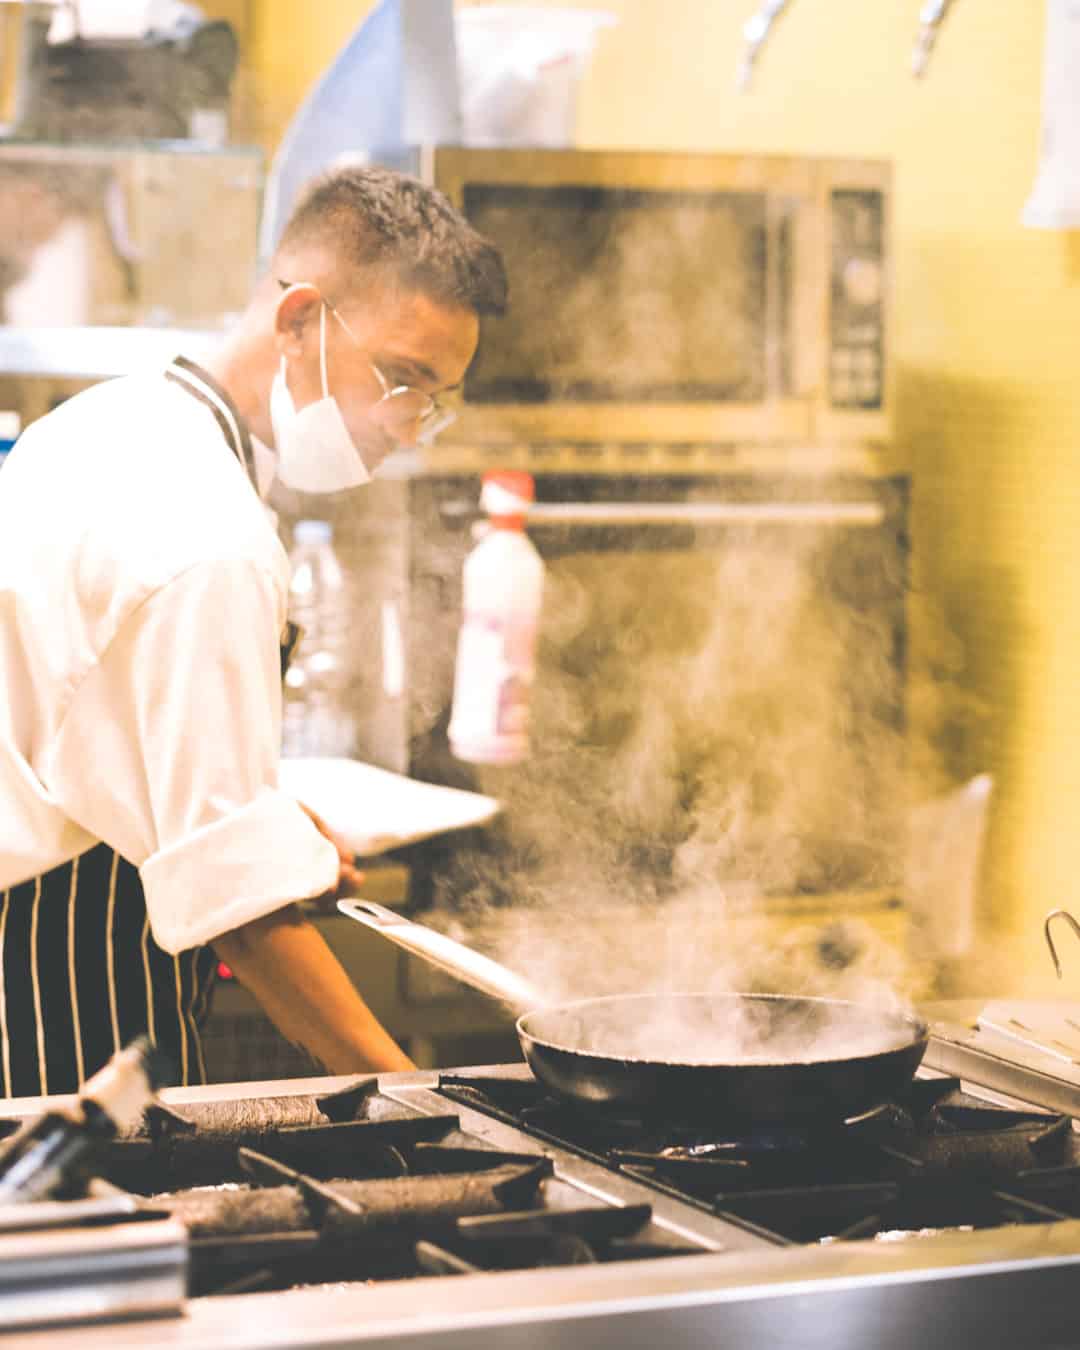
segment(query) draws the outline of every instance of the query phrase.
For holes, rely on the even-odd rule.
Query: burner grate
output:
[[[598,1263],[687,1254],[700,1250],[651,1227],[652,1206],[643,1204],[619,1207],[542,1210],[458,1219],[454,1236],[446,1244],[419,1243],[415,1252],[422,1269],[431,1274],[459,1274],[490,1270],[529,1269],[554,1266]]]
[[[108,1181],[126,1191],[145,1194],[246,1180],[239,1158],[243,1148],[273,1155],[277,1160],[321,1178],[358,1174],[370,1177],[404,1175],[410,1170],[412,1153],[418,1145],[456,1139],[464,1143],[457,1114],[418,1116],[385,1099],[372,1097],[364,1082],[359,1093],[350,1088],[352,1109],[365,1112],[361,1118],[346,1116],[334,1099],[323,1099],[333,1113],[312,1115],[316,1099],[304,1098],[301,1106],[292,1105],[278,1121],[267,1101],[204,1104],[208,1109],[178,1111],[156,1105],[147,1115],[147,1130],[114,1141],[103,1151],[102,1172]]]
[[[419,1273],[414,1244],[421,1240],[442,1240],[454,1234],[457,1220],[483,1215],[495,1217],[541,1201],[542,1183],[552,1172],[551,1161],[533,1154],[523,1158],[490,1150],[473,1150],[477,1166],[463,1171],[463,1149],[451,1148],[452,1167],[443,1173],[435,1169],[436,1147],[427,1148],[423,1169],[394,1177],[318,1179],[264,1154],[241,1148],[239,1162],[249,1177],[248,1184],[205,1187],[154,1196],[144,1203],[147,1212],[164,1213],[184,1223],[192,1236],[192,1292],[199,1295],[255,1288],[286,1288],[305,1283],[398,1277]]]
[[[991,1106],[964,1095],[957,1079],[915,1079],[906,1095],[858,1119],[808,1130],[766,1129],[746,1137],[724,1138],[722,1133],[605,1118],[550,1098],[536,1081],[495,1079],[478,1075],[447,1075],[440,1085],[443,1095],[478,1108],[590,1158],[618,1168],[659,1191],[694,1204],[782,1244],[861,1239],[895,1239],[908,1234],[1080,1217],[1080,1153],[1069,1117]]]
[[[406,1278],[427,1272],[518,1269],[630,1259],[695,1250],[653,1226],[651,1206],[573,1205],[559,1189],[549,1192],[554,1166],[544,1154],[506,1152],[462,1131],[458,1114],[420,1115],[378,1094],[366,1079],[316,1103],[320,1118],[312,1120],[308,1106],[292,1107],[285,1128],[273,1129],[271,1111],[262,1109],[252,1123],[237,1109],[200,1120],[167,1109],[155,1114],[144,1134],[118,1142],[110,1154],[112,1180],[136,1174],[144,1184],[143,1212],[181,1220],[191,1235],[191,1293],[197,1295],[276,1290],[335,1282]],[[163,1179],[188,1179],[166,1190]]]

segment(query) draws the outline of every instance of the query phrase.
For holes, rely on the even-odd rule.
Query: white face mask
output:
[[[271,388],[270,413],[277,458],[277,476],[284,485],[295,490],[315,494],[331,493],[363,485],[371,481],[371,476],[346,426],[337,401],[329,394],[326,364],[326,303],[320,308],[320,367],[323,397],[297,410],[286,380],[286,360],[284,356]]]

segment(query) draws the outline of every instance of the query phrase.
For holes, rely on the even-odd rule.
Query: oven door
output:
[[[786,443],[879,439],[886,434],[883,274],[886,167],[792,158],[635,152],[437,150],[427,170],[477,227],[501,247],[511,279],[511,304],[505,317],[483,319],[479,351],[464,383],[451,442]]]

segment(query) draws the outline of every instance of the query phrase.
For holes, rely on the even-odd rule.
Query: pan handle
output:
[[[398,946],[474,988],[506,1004],[518,1015],[546,1002],[527,980],[491,959],[438,931],[408,919],[394,911],[368,901],[349,899],[336,902],[340,912],[374,930]]]

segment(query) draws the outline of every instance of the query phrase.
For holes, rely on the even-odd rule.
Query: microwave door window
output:
[[[650,191],[567,186],[543,187],[467,184],[464,209],[474,225],[502,248],[511,278],[511,305],[507,316],[483,321],[479,352],[466,381],[466,400],[475,403],[611,402],[760,403],[767,397],[767,200],[764,193]]]

